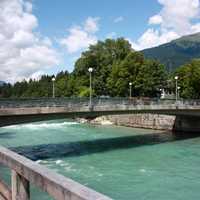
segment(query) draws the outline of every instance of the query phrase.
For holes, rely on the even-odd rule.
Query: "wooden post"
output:
[[[11,177],[12,181],[12,200],[30,200],[30,191],[29,180],[28,182],[25,178],[18,174],[13,170],[12,171],[12,179]]]
[[[4,196],[0,193],[0,200],[7,200]]]
[[[106,196],[88,188],[72,180],[61,175],[55,173],[48,169],[43,166],[41,166],[34,162],[1,146],[0,147],[0,163],[1,163],[12,170],[11,172],[12,184],[11,190],[4,184],[0,184],[0,200],[2,195],[5,200],[10,200],[11,198],[8,194],[12,194],[12,200],[30,200],[30,189],[29,185],[30,183],[38,187],[42,190],[46,192],[55,199],[60,200],[103,200],[112,200]]]
[[[0,199],[1,199],[5,200],[3,199],[10,200],[12,199],[11,194],[11,190],[7,184],[1,180],[0,181]]]

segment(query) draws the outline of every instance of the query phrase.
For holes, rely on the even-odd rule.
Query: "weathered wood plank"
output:
[[[11,190],[8,185],[1,180],[0,181],[0,200],[2,198],[3,200],[3,198],[7,200],[11,200]]]
[[[58,200],[111,200],[110,198],[93,190],[86,187],[70,179],[56,173],[50,170],[45,167],[38,164],[9,150],[5,148],[0,146],[0,163],[10,168],[15,171],[16,171],[16,173],[22,176],[31,183],[37,186],[41,189],[49,194],[54,198]]]
[[[30,198],[30,188],[29,183],[25,178],[18,174],[13,170],[12,171],[12,176],[11,174],[12,184],[12,200],[29,200]]]
[[[4,196],[0,193],[0,200],[7,200]]]

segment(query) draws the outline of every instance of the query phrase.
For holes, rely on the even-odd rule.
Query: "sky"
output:
[[[43,74],[55,74],[62,70],[67,70],[71,72],[73,70],[75,61],[79,58],[82,52],[88,49],[89,45],[94,44],[99,40],[104,40],[107,38],[114,38],[123,37],[129,41],[135,50],[140,50],[156,46],[178,38],[184,35],[200,32],[200,0],[100,0],[58,0],[54,1],[46,0],[0,0],[0,80],[12,83],[26,79],[37,79]]]

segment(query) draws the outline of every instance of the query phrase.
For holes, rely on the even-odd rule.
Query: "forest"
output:
[[[93,96],[125,97],[129,96],[129,83],[132,83],[132,96],[137,97],[159,97],[162,89],[164,89],[169,92],[175,91],[175,82],[174,77],[179,76],[178,82],[180,89],[180,96],[183,98],[192,98],[196,99],[200,98],[200,60],[196,59],[180,67],[175,71],[169,73],[164,65],[155,60],[145,59],[143,54],[132,49],[131,44],[126,40],[122,38],[116,39],[107,39],[104,41],[100,41],[95,45],[91,45],[86,51],[82,52],[81,56],[75,63],[74,70],[70,73],[67,71],[62,71],[52,76],[50,75],[43,75],[37,80],[32,79],[14,83],[15,84],[5,83],[0,86],[0,98],[25,98],[52,97],[52,78],[55,78],[55,93],[56,97],[85,97],[89,96],[90,90],[89,86],[90,82],[88,69],[92,67],[93,68],[92,77],[92,88]]]

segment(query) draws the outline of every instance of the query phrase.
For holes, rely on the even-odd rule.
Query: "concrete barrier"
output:
[[[1,179],[0,184],[0,199],[7,200],[30,200],[30,184],[33,184],[38,187],[42,190],[46,192],[56,200],[112,200],[106,196],[84,186],[70,179],[56,173],[32,161],[9,150],[5,148],[0,146],[0,163],[11,169],[12,175],[11,181],[12,185],[10,189]]]

